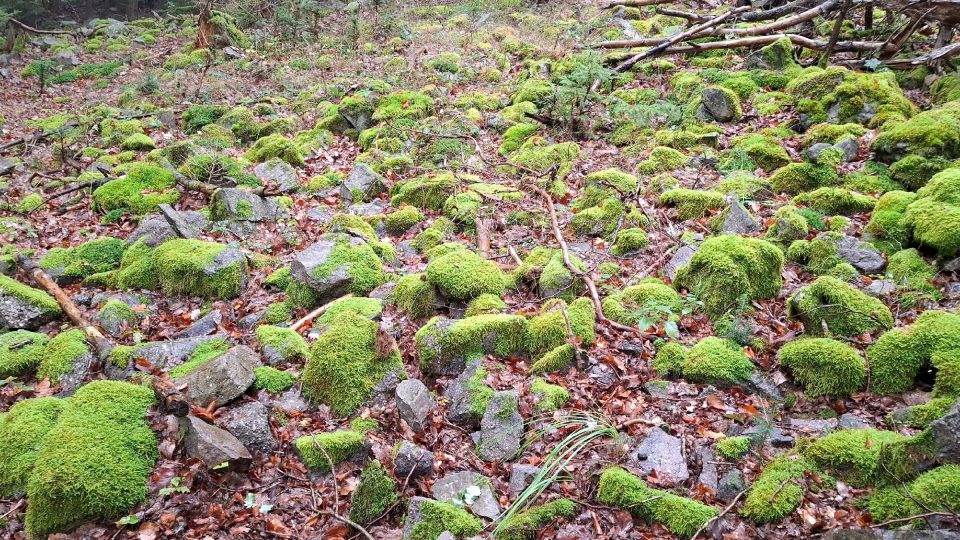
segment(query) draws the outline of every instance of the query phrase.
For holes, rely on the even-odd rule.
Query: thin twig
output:
[[[690,540],[695,540],[710,524],[719,519],[730,511],[739,500],[747,491],[747,489],[742,489],[735,497],[719,514],[706,521],[690,538]]]
[[[315,318],[319,316],[329,309],[334,304],[342,300],[354,296],[350,293],[348,293],[315,309],[288,327],[291,330],[296,331],[301,327]]]

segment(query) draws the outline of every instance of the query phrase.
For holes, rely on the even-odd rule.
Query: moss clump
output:
[[[528,175],[542,176],[555,167],[556,171],[552,173],[554,183],[545,187],[548,191],[556,195],[562,195],[567,191],[563,182],[567,175],[572,169],[573,163],[578,159],[580,152],[580,146],[573,142],[550,144],[540,137],[531,137],[509,156],[508,161],[513,165],[520,169],[521,174]]]
[[[16,377],[31,373],[45,357],[45,353],[49,338],[44,334],[21,330],[17,330],[0,335],[0,378]]]
[[[570,223],[573,230],[580,235],[606,236],[613,233],[619,224],[619,220],[627,214],[627,208],[621,199],[610,197],[600,201],[597,205],[583,209],[574,216]]]
[[[395,184],[391,191],[392,197],[391,202],[393,206],[400,206],[406,204],[423,209],[440,210],[447,199],[457,191],[462,179],[453,173],[441,173],[439,174],[418,177],[402,183]],[[476,177],[465,176],[464,180],[480,180]]]
[[[29,503],[26,516],[26,530],[29,537],[44,537],[48,534],[69,529],[87,520],[114,519],[123,515],[148,497],[147,479],[157,458],[157,439],[144,418],[147,408],[155,402],[152,389],[123,382],[101,380],[84,385],[69,399],[54,427],[44,437],[38,448],[34,469],[28,481],[26,490]]]
[[[678,343],[674,342],[670,342],[661,346],[651,364],[658,375],[664,377],[672,375],[677,376],[682,375],[684,362],[686,361],[688,353],[687,349]]]
[[[718,210],[726,206],[723,194],[713,191],[679,188],[664,192],[660,197],[660,203],[677,207],[678,218],[683,220],[703,217],[707,215],[709,210]]]
[[[573,346],[568,343],[558,346],[546,353],[538,360],[532,364],[529,370],[531,374],[539,374],[557,372],[566,370],[570,366],[574,359],[575,353]]]
[[[328,324],[339,318],[342,313],[350,313],[362,316],[372,320],[376,318],[383,312],[383,301],[377,298],[356,297],[339,300],[331,304],[329,308],[326,312],[316,319],[316,322],[322,324]]]
[[[3,442],[0,446],[0,496],[11,497],[25,490],[36,461],[39,448],[44,437],[54,426],[67,401],[51,397],[41,397],[17,402],[5,413],[0,414],[0,438]]]
[[[227,107],[222,106],[197,104],[192,106],[185,110],[182,116],[183,128],[186,133],[195,133],[205,126],[214,123],[228,111]]]
[[[527,328],[527,335],[526,339],[527,349],[533,357],[539,356],[569,341],[569,334],[562,310],[566,311],[574,337],[586,344],[592,344],[595,337],[594,331],[595,313],[592,302],[587,298],[578,298],[568,305],[562,300],[556,299],[546,302],[538,315],[530,318]]]
[[[927,157],[916,155],[910,155],[897,161],[890,166],[889,173],[892,179],[911,190],[916,190],[923,187],[935,174],[952,166],[954,162],[938,157]]]
[[[896,411],[887,415],[887,422],[892,426],[906,426],[917,429],[923,429],[929,426],[933,422],[941,418],[948,413],[956,401],[955,397],[941,397],[932,399],[925,403],[912,406],[900,411]]]
[[[618,467],[612,467],[605,470],[601,476],[596,495],[598,501],[615,507],[627,509],[634,515],[647,521],[662,524],[674,534],[688,539],[708,521],[718,515],[718,510],[699,502],[664,491],[649,488],[642,479]]]
[[[885,474],[881,465],[881,450],[883,446],[900,442],[906,439],[903,435],[890,431],[866,429],[847,429],[834,432],[809,441],[801,449],[802,455],[823,470],[844,480],[856,487],[864,487],[881,481]]]
[[[907,206],[902,222],[912,231],[913,240],[921,245],[931,247],[942,257],[951,257],[960,252],[960,168],[945,170],[933,176],[927,184],[917,192],[917,198]]]
[[[418,223],[420,223],[425,218],[420,210],[412,206],[405,206],[400,209],[387,215],[384,222],[387,232],[396,235],[401,235]]]
[[[110,181],[96,189],[93,193],[93,200],[98,208],[105,211],[124,210],[139,214],[143,214],[156,211],[159,204],[172,204],[179,199],[180,193],[176,189],[176,184],[173,173],[162,167],[146,163],[136,163],[130,168],[125,177]]]
[[[809,234],[810,228],[809,224],[805,218],[800,212],[796,206],[790,205],[785,205],[778,209],[774,215],[774,221],[767,231],[767,237],[771,239],[786,243],[805,238]]]
[[[220,298],[234,298],[240,295],[246,280],[247,270],[246,257],[239,257],[213,272],[208,271],[227,250],[227,246],[218,243],[189,239],[174,239],[163,243],[154,250],[152,266],[156,274],[159,285],[165,293],[175,295],[188,294],[194,296]]]
[[[305,358],[308,353],[308,346],[302,337],[296,332],[288,328],[266,325],[261,325],[256,330],[256,336],[261,348],[270,347],[278,351],[284,360],[293,360],[297,358]]]
[[[524,142],[538,130],[538,126],[528,123],[519,123],[513,125],[504,132],[498,151],[501,155],[506,156],[520,148]]]
[[[720,165],[720,170],[743,170],[752,171],[759,168],[769,172],[790,163],[790,157],[779,141],[768,135],[759,134],[745,136],[737,139],[734,144],[721,160]]]
[[[623,324],[635,325],[642,319],[647,319],[650,311],[660,312],[667,311],[671,312],[679,310],[681,299],[680,295],[670,287],[655,279],[650,279],[638,284],[627,287],[621,291],[605,298],[602,302],[602,307],[605,317]]]
[[[866,332],[893,327],[894,320],[891,312],[880,300],[870,296],[831,276],[821,276],[810,285],[801,289],[788,300],[788,316],[802,320],[806,332],[813,335],[830,334],[847,337],[857,336]]]
[[[396,253],[394,247],[388,242],[379,241],[376,231],[372,225],[365,219],[361,216],[350,214],[341,213],[334,216],[329,227],[329,232],[345,232],[357,237],[363,238],[376,254],[386,260],[390,261],[396,259]]]
[[[872,197],[841,188],[823,187],[810,192],[799,194],[794,198],[794,202],[807,205],[825,214],[838,215],[851,215],[869,211],[874,208],[877,201]]]
[[[531,393],[539,397],[537,402],[536,409],[544,411],[555,411],[562,407],[570,398],[570,394],[564,387],[548,383],[541,378],[535,378],[530,388]]]
[[[523,512],[516,514],[504,522],[496,535],[497,540],[532,540],[536,537],[537,532],[559,517],[572,518],[576,516],[577,504],[569,499],[562,498],[540,505],[534,506]]]
[[[837,184],[840,179],[833,167],[811,163],[790,163],[776,171],[769,179],[772,188],[778,193],[795,194]]]
[[[427,281],[437,288],[440,293],[447,298],[466,301],[485,293],[499,295],[503,293],[507,283],[507,278],[496,264],[483,258],[459,244],[450,244],[455,247],[444,253],[430,258],[426,272]]]
[[[646,246],[649,242],[646,231],[639,228],[628,228],[621,231],[617,236],[616,241],[611,248],[611,254],[617,257],[625,257],[636,253]]]
[[[726,459],[732,461],[737,461],[749,451],[751,444],[751,438],[748,436],[736,436],[722,439],[716,443],[716,450],[717,454]]]
[[[351,496],[351,507],[349,515],[350,519],[362,525],[366,525],[372,522],[390,508],[398,499],[396,481],[390,477],[380,461],[373,461],[362,470],[359,483]]]
[[[435,372],[453,371],[467,359],[492,354],[502,357],[527,351],[527,321],[523,316],[500,314],[476,315],[475,316],[453,321],[440,317],[434,317],[416,332],[415,341],[421,366],[424,371]]]
[[[729,385],[741,383],[750,380],[753,370],[753,365],[739,346],[728,340],[710,336],[700,341],[688,350],[681,368],[683,377],[692,382],[707,384],[720,384]]]
[[[37,374],[38,379],[48,378],[52,384],[58,384],[63,376],[72,372],[76,363],[84,357],[91,354],[86,342],[86,335],[82,329],[73,329],[61,333],[50,340],[44,353],[44,357],[38,367]]]
[[[273,394],[279,394],[289,389],[295,384],[297,377],[292,373],[269,366],[261,366],[254,368],[254,387],[259,390],[264,390]]]
[[[524,259],[522,264],[513,271],[513,279],[518,285],[528,285],[535,289],[541,298],[559,298],[571,302],[583,289],[583,282],[569,270],[563,260],[562,251],[543,247],[537,247],[530,251]],[[570,261],[574,266],[582,271],[586,269],[582,261],[575,256],[571,255]]]
[[[896,519],[902,519],[932,511],[937,512],[957,513],[960,509],[960,465],[943,465],[922,474],[907,485],[906,489],[901,486],[891,486],[878,490],[867,498],[867,507],[874,522],[881,523]],[[921,518],[908,523],[920,529],[925,524]],[[896,526],[903,526],[902,522]]]
[[[388,372],[403,369],[399,353],[395,347],[383,351],[378,344],[379,324],[365,317],[351,313],[344,313],[333,321],[314,344],[302,376],[304,393],[313,400],[329,405],[334,415],[347,416],[355,412],[358,407],[371,396],[374,388]]]
[[[432,111],[434,104],[432,98],[420,92],[412,91],[399,91],[384,97],[373,113],[373,120],[419,119],[425,117]]]
[[[369,244],[344,233],[329,233],[334,235],[334,246],[326,262],[322,265],[315,267],[312,272],[313,278],[319,280],[325,279],[333,273],[346,266],[346,272],[352,279],[350,287],[350,292],[358,296],[364,296],[377,287],[386,282],[387,278],[380,259]],[[295,281],[290,284],[287,290],[290,301],[297,305],[305,307],[312,307],[318,300],[315,292],[308,287]]]
[[[216,338],[205,342],[196,347],[190,354],[185,362],[170,369],[168,373],[171,378],[176,378],[188,375],[203,365],[221,355],[231,348],[224,338]]]
[[[120,146],[122,150],[141,151],[148,151],[157,148],[155,141],[147,135],[143,134],[134,134],[124,139]]]
[[[93,274],[115,270],[120,264],[122,256],[127,247],[127,243],[120,239],[108,237],[90,241],[73,248],[55,248],[39,261],[40,267],[47,271],[54,270],[68,278],[81,279]]]
[[[420,319],[431,315],[440,301],[435,287],[428,281],[425,274],[410,274],[401,278],[394,289],[393,298],[396,305],[412,317]]]
[[[901,191],[891,191],[884,194],[877,202],[871,215],[871,219],[863,231],[873,237],[873,243],[882,251],[889,253],[901,250],[906,247],[910,240],[911,234],[907,223],[904,218],[907,207],[916,199],[917,195],[913,193]]]
[[[648,158],[640,162],[637,166],[637,172],[643,174],[653,174],[671,171],[683,166],[687,162],[687,157],[680,152],[672,148],[659,146],[654,148],[651,152]]]
[[[251,162],[260,163],[268,161],[274,158],[278,158],[294,166],[301,166],[305,164],[304,160],[303,149],[293,141],[280,134],[271,134],[257,140],[252,147],[243,154],[243,157]]]
[[[15,208],[16,211],[24,214],[29,213],[42,207],[44,203],[43,197],[37,193],[32,193],[23,197],[18,203]]]
[[[876,155],[878,161],[890,163],[910,155],[917,155],[930,158],[937,157],[948,159],[960,158],[960,106],[952,102],[944,107],[923,112],[904,122],[888,122],[872,142],[871,149]]]
[[[728,235],[721,235],[707,239],[689,262],[678,270],[673,283],[676,288],[685,288],[704,300],[704,309],[711,318],[716,319],[737,305],[744,296],[752,301],[775,297],[782,286],[783,253],[776,246],[764,240]]]
[[[228,177],[244,184],[252,184],[260,182],[243,171],[245,167],[237,160],[223,155],[203,153],[189,157],[180,168],[180,172],[188,177],[206,183],[223,184]]]
[[[331,471],[331,466],[345,461],[364,449],[365,441],[365,436],[363,432],[351,429],[300,437],[295,440],[294,444],[304,464],[312,470],[323,473]]]
[[[424,500],[418,508],[422,519],[411,529],[410,540],[436,540],[443,532],[448,531],[453,534],[455,538],[468,538],[480,533],[484,529],[481,521],[471,515],[464,509],[451,503],[428,500]]]
[[[742,516],[758,524],[778,522],[794,511],[803,500],[804,490],[802,482],[805,474],[815,470],[813,464],[799,456],[785,454],[777,458],[766,467],[760,476],[751,486],[740,512]]]
[[[914,107],[900,89],[893,73],[856,73],[841,67],[832,66],[825,69],[814,67],[807,68],[788,84],[787,90],[799,99],[798,106],[799,110],[807,114],[816,122],[828,121],[842,123],[852,122],[878,124],[884,117],[888,119],[894,115],[901,119],[908,117],[913,113]],[[887,111],[885,115],[875,114],[876,111]]]
[[[860,137],[866,134],[867,130],[859,124],[853,123],[842,124],[823,123],[812,126],[808,129],[804,135],[803,142],[805,146],[810,146],[818,143],[835,144],[846,138],[854,137]]]
[[[466,317],[483,314],[494,314],[503,312],[507,308],[507,304],[498,296],[486,293],[478,296],[469,302],[465,313]]]
[[[826,338],[810,338],[789,342],[780,349],[779,356],[781,363],[790,369],[797,381],[805,387],[810,396],[819,396],[844,397],[862,388],[866,380],[866,364],[858,351],[842,342]]]
[[[933,387],[932,394],[933,398],[960,396],[960,351],[937,351],[932,354],[931,363],[937,370],[936,380]]]
[[[923,368],[930,365],[935,353],[952,350],[960,338],[960,316],[947,312],[930,310],[925,312],[910,326],[889,331],[884,334],[866,350],[871,368],[871,376],[872,390],[879,394],[899,393],[910,389],[918,372]]]

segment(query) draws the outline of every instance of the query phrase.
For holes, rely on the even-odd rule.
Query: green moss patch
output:
[[[952,350],[960,338],[960,316],[947,312],[930,310],[924,312],[912,325],[888,331],[866,350],[871,369],[872,391],[881,394],[888,394],[902,392],[911,388],[918,372],[923,368],[930,365],[936,352]]]
[[[173,173],[160,166],[144,163],[138,163],[133,165],[123,178],[110,181],[96,189],[93,193],[93,200],[98,208],[105,211],[124,210],[139,214],[143,214],[156,211],[159,204],[173,204],[179,199],[180,195],[176,188],[176,184]]]
[[[802,457],[794,455],[783,455],[767,465],[760,476],[751,486],[740,512],[742,516],[758,524],[778,522],[793,512],[802,502],[804,494],[804,475],[815,470],[814,465]]]
[[[848,337],[857,336],[863,333],[881,329],[887,329],[893,326],[893,317],[889,309],[879,300],[870,296],[831,276],[821,276],[810,285],[801,289],[788,300],[788,316],[803,320],[806,333],[817,335],[828,334]]]
[[[866,364],[858,351],[842,342],[825,338],[812,338],[793,341],[786,344],[779,351],[780,362],[791,370],[796,381],[803,385],[811,396],[825,395],[835,397],[847,396],[863,387],[866,380]]]

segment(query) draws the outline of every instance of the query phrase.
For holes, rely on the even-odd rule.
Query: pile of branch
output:
[[[907,68],[925,64],[941,65],[960,52],[960,43],[953,43],[954,29],[960,21],[960,0],[890,0],[880,5],[888,14],[882,29],[873,25],[874,0],[795,0],[777,3],[768,0],[753,3],[771,8],[763,9],[752,6],[732,7],[720,14],[699,13],[661,7],[655,7],[655,13],[687,19],[687,28],[670,37],[652,37],[599,42],[592,47],[607,49],[622,49],[645,48],[614,67],[617,72],[624,72],[640,61],[663,55],[695,53],[708,50],[757,47],[767,45],[783,38],[789,39],[794,46],[822,52],[824,58],[836,52],[867,53],[888,67]],[[839,39],[842,23],[846,18],[861,22],[864,29],[874,31],[871,40],[853,41]],[[913,57],[896,57],[916,33],[933,38],[930,42],[931,50]],[[603,8],[658,6],[670,0],[611,0]],[[815,19],[834,20],[833,29],[828,39],[818,39],[811,31]],[[747,26],[741,23],[761,23]]]

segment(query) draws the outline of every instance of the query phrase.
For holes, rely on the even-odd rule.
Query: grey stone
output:
[[[275,397],[272,402],[272,406],[276,409],[291,413],[298,413],[307,411],[311,406],[306,400],[301,397],[296,387],[294,387]]]
[[[733,200],[730,204],[721,227],[721,232],[742,235],[754,233],[760,230],[760,225],[747,210],[738,200]]]
[[[775,426],[761,426],[755,425],[746,429],[742,434],[751,438],[752,445],[758,446],[768,441],[772,446],[780,448],[789,448],[793,446],[795,439],[779,428]]]
[[[848,137],[841,140],[834,145],[834,147],[839,148],[844,154],[844,160],[847,162],[853,161],[859,155],[860,147],[856,138]]]
[[[930,428],[932,432],[935,444],[941,461],[948,463],[960,463],[960,401],[957,401],[947,414],[930,424]]]
[[[706,88],[701,93],[701,97],[703,106],[710,115],[719,122],[728,122],[734,119],[737,113],[737,105],[734,101],[735,98],[731,97],[729,93],[717,88]]]
[[[832,145],[828,143],[815,143],[805,150],[805,154],[807,158],[812,162],[816,163],[819,159],[821,153],[825,150],[832,147]]]
[[[719,499],[724,502],[731,502],[745,487],[745,483],[742,474],[739,469],[734,468],[728,471],[720,478],[716,494]]]
[[[414,443],[407,441],[402,441],[394,458],[395,475],[400,479],[405,480],[409,477],[412,479],[416,477],[428,475],[433,472],[435,457],[433,453],[422,447]]]
[[[132,316],[125,316],[122,312],[111,309],[106,311],[100,311],[96,317],[98,325],[106,331],[110,336],[119,336],[138,318],[135,314]]]
[[[220,252],[209,265],[203,268],[203,272],[207,278],[212,279],[222,270],[235,266],[239,267],[240,273],[240,277],[239,290],[242,291],[246,287],[247,271],[246,255],[240,250],[231,246]]]
[[[469,429],[477,428],[481,417],[474,413],[471,406],[472,395],[469,389],[469,382],[481,364],[480,360],[474,360],[467,365],[461,374],[448,385],[444,394],[448,401],[446,408],[448,420],[454,424]]]
[[[507,461],[517,454],[521,445],[524,431],[523,419],[518,410],[519,398],[517,391],[513,390],[495,392],[491,399],[480,423],[480,437],[477,446],[477,452],[480,458],[486,461]]]
[[[701,471],[698,477],[699,484],[710,489],[716,493],[719,488],[719,475],[717,466],[715,452],[709,447],[703,446],[698,449],[698,453],[701,466]]]
[[[357,215],[365,217],[369,217],[381,214],[386,210],[388,204],[378,199],[369,202],[350,205],[346,210],[347,214]]]
[[[896,291],[896,284],[893,280],[883,279],[878,280],[874,280],[864,288],[864,292],[876,297],[886,296],[892,294]]]
[[[53,55],[52,60],[63,66],[72,67],[82,64],[79,58],[74,52],[63,50]]]
[[[183,441],[185,451],[190,456],[200,459],[209,468],[218,467],[224,463],[228,464],[230,470],[242,472],[248,470],[252,461],[252,456],[245,446],[233,435],[225,430],[210,424],[192,415],[188,415],[179,419],[181,431],[185,433]]]
[[[273,222],[285,215],[285,211],[279,204],[275,198],[265,198],[245,189],[235,188],[220,188],[212,195],[210,206],[212,220],[222,221]]]
[[[658,380],[653,381],[649,381],[643,385],[645,390],[653,397],[662,398],[670,397],[673,393],[674,389],[674,385],[671,381]]]
[[[126,239],[127,243],[132,244],[141,239],[150,247],[155,247],[167,240],[180,237],[167,220],[158,213],[145,218],[141,223]],[[203,214],[195,211],[178,211],[180,218],[192,229],[199,231],[208,227],[209,222]]]
[[[349,174],[340,187],[340,196],[348,205],[356,201],[363,202],[369,201],[377,196],[385,190],[385,184],[383,178],[377,173],[366,163],[355,163]]]
[[[791,429],[804,435],[816,435],[837,429],[838,421],[836,418],[821,419],[806,419],[792,418],[788,420]]]
[[[8,175],[15,171],[20,162],[17,160],[10,158],[0,158],[0,176]]]
[[[946,262],[943,266],[943,270],[946,272],[960,273],[960,257],[957,257]]]
[[[779,390],[776,383],[765,374],[755,370],[751,375],[751,379],[743,385],[752,393],[760,395],[767,399],[777,401],[781,401],[784,399],[782,394]]]
[[[401,538],[404,540],[408,540],[412,538],[412,532],[414,527],[424,519],[422,514],[421,507],[424,503],[432,501],[432,499],[419,496],[414,496],[409,501],[405,520]]]
[[[239,329],[248,330],[253,328],[261,321],[265,314],[265,311],[258,311],[260,312],[251,313],[240,318],[237,322],[237,326]]]
[[[960,298],[960,282],[949,282],[944,288],[944,292],[947,298],[952,299],[956,299]]]
[[[313,221],[316,221],[323,225],[326,225],[330,223],[335,215],[335,213],[326,207],[321,206],[309,209],[307,212],[307,218]]]
[[[148,343],[138,347],[134,353],[135,357],[144,359],[158,366],[173,366],[184,362],[198,346],[211,340],[225,337],[214,335],[170,340]]]
[[[185,395],[197,406],[206,407],[213,402],[218,408],[240,396],[253,384],[254,378],[253,369],[260,365],[260,359],[254,351],[243,345],[238,345],[217,357],[205,363],[186,375],[179,377],[175,380],[177,385],[186,385]]]
[[[29,301],[20,298],[0,289],[0,329],[20,329],[35,330],[53,319],[53,315]]]
[[[174,209],[168,204],[159,204],[158,209],[161,216],[168,224],[177,237],[191,239],[199,237],[199,230],[193,225],[189,219],[178,211]]]
[[[683,244],[671,258],[664,268],[664,272],[670,279],[674,278],[679,268],[689,262],[697,251],[699,249],[689,244]]]
[[[395,395],[397,387],[401,381],[406,379],[407,375],[403,369],[395,369],[387,372],[379,382],[375,386],[371,393],[370,404],[373,406],[386,406]]]
[[[254,167],[253,174],[262,180],[275,184],[280,193],[289,193],[297,191],[301,186],[299,178],[296,169],[286,162],[278,158],[273,158]]]
[[[219,418],[221,425],[238,439],[247,449],[258,451],[266,455],[272,453],[278,446],[270,428],[268,407],[259,402],[250,402],[234,408]]]
[[[436,481],[431,488],[431,495],[438,501],[460,501],[476,515],[492,519],[496,518],[499,514],[501,509],[496,496],[493,491],[491,481],[480,474],[470,471],[450,473]],[[467,489],[476,486],[480,491],[479,495],[469,505],[464,499],[464,495]]]
[[[180,332],[174,335],[175,338],[194,337],[209,335],[217,330],[222,321],[222,313],[218,310],[213,310],[208,313]]]
[[[496,351],[498,340],[497,328],[489,329],[483,334],[471,336],[471,343],[466,347],[457,346],[452,344],[445,338],[457,321],[446,317],[436,317],[430,321],[430,330],[418,345],[419,347],[432,349],[433,357],[429,363],[423,365],[424,371],[435,375],[457,375],[464,371],[466,360],[464,349],[475,351],[482,351],[487,354],[499,353],[507,354],[511,351]],[[520,352],[519,349],[513,352]]]
[[[429,423],[431,413],[436,405],[427,387],[418,379],[408,379],[399,383],[396,389],[397,406],[400,417],[415,431],[423,433]]]
[[[683,454],[682,443],[679,438],[669,434],[659,428],[655,428],[645,439],[630,452],[630,461],[647,474],[655,472],[659,480],[674,484],[679,484],[689,479],[689,472],[685,458]]]
[[[509,481],[509,492],[511,496],[516,496],[529,486],[532,482],[536,475],[540,472],[540,468],[532,465],[524,464],[514,464],[511,468],[511,475]]]
[[[886,266],[886,260],[880,252],[871,245],[860,241],[854,237],[848,236],[843,236],[838,243],[839,252],[839,256],[849,263],[862,273],[871,274],[876,274],[881,272]]]
[[[880,530],[858,529],[832,529],[824,537],[825,540],[960,540],[960,532],[956,532],[947,530]]]
[[[865,421],[858,416],[851,413],[845,413],[839,417],[837,427],[840,429],[854,429],[869,428],[870,424]]]
[[[340,233],[329,233],[321,236],[318,241],[303,251],[299,252],[291,264],[291,278],[315,290],[319,297],[318,301],[321,305],[348,292],[354,280],[349,271],[349,265],[345,263],[336,268],[323,278],[314,278],[313,273],[316,268],[326,264],[338,241],[346,241],[352,246],[358,246],[366,242],[352,235]]]

